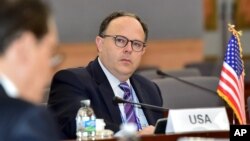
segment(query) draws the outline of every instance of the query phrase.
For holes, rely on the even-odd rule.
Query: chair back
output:
[[[211,90],[212,91],[205,90],[182,82],[172,78],[167,78],[154,80],[154,81],[159,87],[161,91],[163,99],[163,106],[166,108],[174,109],[185,108],[190,108],[211,107],[217,107],[224,106],[226,105],[223,99],[219,97],[219,96],[216,92],[217,87],[219,80],[219,78],[215,77],[196,76],[194,76],[196,77],[178,77],[181,79],[197,85],[204,88]]]
[[[173,76],[178,77],[184,77],[197,76],[201,76],[201,74],[198,68],[187,68],[178,70],[173,70],[163,71],[166,73]]]
[[[163,78],[163,76],[157,74],[157,69],[150,69],[148,70],[143,70],[136,72],[138,74],[150,80]]]

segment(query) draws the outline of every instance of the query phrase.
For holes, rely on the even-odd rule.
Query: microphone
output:
[[[116,96],[113,97],[113,102],[118,103],[127,103],[135,105],[137,105],[150,109],[160,111],[168,111],[169,109],[153,105],[141,103],[131,102],[133,101],[128,101]]]
[[[194,87],[199,88],[203,90],[207,91],[211,93],[217,94],[217,92],[207,88],[201,86],[190,82],[179,78],[172,75],[170,75],[160,70],[158,70],[155,72],[159,75],[172,78],[183,83],[190,85]]]

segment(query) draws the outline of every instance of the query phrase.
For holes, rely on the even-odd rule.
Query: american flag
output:
[[[239,124],[246,124],[245,104],[244,97],[244,67],[242,59],[242,55],[240,43],[238,35],[233,34],[230,39],[227,45],[227,49],[225,55],[222,69],[219,84],[217,90],[218,94],[224,99],[233,110],[234,113],[239,122]]]

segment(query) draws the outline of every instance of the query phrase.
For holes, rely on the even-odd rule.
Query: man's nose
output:
[[[124,51],[131,52],[133,51],[132,42],[133,41],[128,41],[127,45],[124,47]]]

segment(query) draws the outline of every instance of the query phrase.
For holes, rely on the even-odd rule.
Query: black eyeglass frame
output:
[[[140,52],[144,50],[142,49],[146,47],[146,43],[138,40],[130,40],[126,37],[121,35],[113,35],[101,34],[103,35],[98,35],[103,38],[108,37],[112,37],[114,40],[116,46],[122,48],[126,47],[129,41],[130,43],[131,41],[131,44],[133,51],[138,52]],[[116,40],[118,37],[123,38],[126,40],[126,44],[123,45],[125,46],[121,46],[117,44],[117,40]],[[140,50],[136,50],[134,46],[134,44],[135,42],[140,43],[142,43],[142,48]]]

